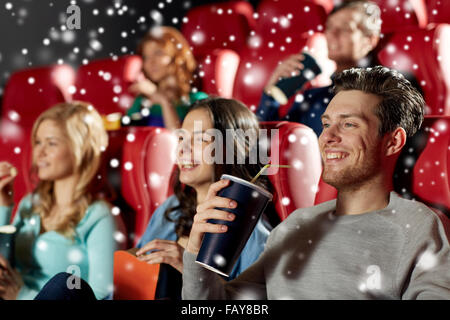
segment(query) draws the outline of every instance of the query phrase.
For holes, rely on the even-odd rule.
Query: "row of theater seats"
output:
[[[334,63],[327,58],[326,41],[323,34],[327,15],[333,8],[333,0],[261,0],[255,11],[250,4],[244,1],[232,1],[193,8],[187,15],[188,20],[182,27],[182,32],[190,43],[195,56],[200,63],[202,88],[208,92],[239,99],[254,109],[258,104],[264,86],[277,64],[291,54],[304,50],[312,51],[323,67],[324,73],[312,82],[313,86],[323,86],[329,84],[329,77],[335,69]],[[414,75],[422,89],[427,103],[427,114],[434,115],[450,114],[450,76],[447,71],[450,63],[450,6],[447,1],[437,0],[374,0],[381,7],[382,31],[383,37],[375,51],[381,64],[398,69],[404,72]],[[283,115],[292,101],[279,109]]]
[[[278,60],[307,44],[323,54],[326,44],[322,33],[326,16],[333,7],[332,1],[324,0],[307,1],[263,0],[256,11],[245,1],[234,1],[195,8],[188,13],[188,22],[183,25],[182,31],[191,43],[203,71],[203,91],[240,99],[250,105],[256,105],[264,83]],[[448,212],[450,201],[448,182],[448,118],[442,115],[449,114],[450,81],[443,68],[450,62],[449,25],[442,24],[441,13],[446,13],[444,1],[434,2],[396,0],[392,1],[377,1],[383,8],[383,48],[379,52],[380,59],[393,67],[410,68],[421,83],[429,108],[428,113],[441,116],[427,117],[424,128],[417,138],[423,148],[418,151],[414,146],[410,154],[405,155],[404,169],[396,173],[406,185],[396,186],[398,192],[406,195],[411,194]],[[18,168],[20,173],[15,183],[15,202],[32,189],[32,180],[27,173],[30,166],[30,153],[29,134],[33,122],[42,111],[56,103],[73,99],[89,101],[104,115],[125,111],[131,104],[133,97],[126,91],[141,69],[141,57],[130,55],[88,62],[76,71],[66,64],[22,70],[11,75],[4,92],[0,124],[0,159],[9,161]],[[164,129],[128,127],[109,132],[110,143],[98,178],[111,180],[119,199],[115,202],[121,213],[123,233],[134,234],[134,244],[140,238],[154,210],[170,194],[169,179],[174,162],[162,161],[159,154],[172,154],[174,146],[170,137]],[[320,158],[315,137],[310,129],[298,123],[264,123],[262,128],[278,128],[280,137],[270,150],[276,150],[272,157],[281,164],[291,164],[291,169],[279,169],[278,174],[270,176],[276,190],[276,207],[282,220],[296,208],[308,206],[335,197],[335,190],[319,181],[320,173]],[[432,4],[440,6],[436,14],[428,10]],[[319,79],[314,85],[319,85],[323,79]],[[431,26],[428,22],[439,23]]]

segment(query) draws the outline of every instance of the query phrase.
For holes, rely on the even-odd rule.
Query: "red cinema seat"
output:
[[[123,113],[131,106],[134,100],[134,96],[127,91],[130,84],[137,80],[141,72],[142,62],[141,58],[136,55],[127,55],[123,56],[92,61],[80,67],[77,73],[75,92],[72,97],[76,100],[86,101],[93,104],[100,114],[105,115],[118,112]]]
[[[397,192],[407,198],[413,198],[441,211],[450,217],[450,189],[449,185],[450,159],[450,117],[446,116],[426,116],[421,129],[415,136],[408,140],[398,160],[394,178],[394,187]]]
[[[386,37],[383,47],[378,54],[378,60],[384,65],[402,71],[407,71],[414,75],[423,90],[425,100],[427,105],[426,114],[435,115],[450,115],[450,75],[448,71],[450,68],[450,25],[446,24],[432,25],[425,29],[418,29],[407,31],[396,32]]]
[[[172,193],[172,189],[170,181],[173,170],[176,162],[175,153],[177,145],[177,141],[174,135],[168,130],[163,128],[149,127],[129,127],[123,147],[123,154],[121,164],[121,168],[122,184],[121,188],[124,199],[128,202],[135,212],[134,227],[134,245],[136,245],[143,234],[152,215],[155,209],[167,199]]]
[[[192,47],[194,55],[197,60],[217,49],[230,49],[239,52],[242,48],[246,46],[248,36],[254,24],[253,15],[253,8],[248,2],[242,1],[233,1],[229,2],[209,4],[196,7],[190,10],[186,15],[187,21],[183,24],[181,29],[182,33]]]
[[[332,0],[305,0],[308,1],[313,2],[318,5],[322,6],[325,10],[327,14],[331,12],[334,7],[334,1]]]
[[[6,161],[14,166],[18,172],[13,184],[14,193],[13,197],[15,206],[13,210],[12,218],[13,218],[20,201],[26,194],[32,191],[33,187],[30,176],[31,160],[31,143],[30,136],[31,128],[25,129],[10,121],[2,121],[0,131],[1,132],[0,139],[1,146],[0,153],[0,161]],[[4,133],[8,131],[8,135]]]
[[[305,44],[305,39],[317,32],[323,32],[325,28],[326,14],[325,8],[311,1],[299,0],[292,1],[280,0],[263,0],[259,5],[257,9],[258,19],[257,18],[256,36],[261,38],[263,48],[271,54],[278,55],[281,49],[282,52],[294,53]]]
[[[189,11],[186,17],[187,21],[183,24],[182,29],[183,34],[190,44],[198,64],[198,71],[200,90],[215,95],[230,98],[232,94],[234,79],[239,62],[239,58],[238,53],[246,47],[250,30],[254,28],[255,22],[253,18],[253,8],[248,2],[242,1],[230,1],[230,2],[210,4],[196,7]]]
[[[270,180],[274,187],[276,193],[274,197],[275,207],[281,220],[283,220],[296,209],[313,206],[317,188],[322,168],[320,155],[317,137],[312,130],[308,127],[298,123],[282,121],[284,122],[261,122],[261,129],[267,129],[267,136],[270,140],[270,158],[271,164],[280,165],[289,165],[291,168],[269,168],[267,172]]]
[[[239,55],[235,51],[227,49],[216,49],[202,58],[199,62],[198,74],[200,79],[201,90],[211,95],[215,95],[227,98],[232,98],[233,88],[234,82],[240,59]]]
[[[31,128],[34,122],[41,113],[48,108],[58,103],[70,100],[70,90],[75,81],[75,71],[68,65],[53,65],[49,66],[20,70],[12,74],[7,83],[4,92],[2,104],[1,121],[8,120],[23,128]]]
[[[428,23],[445,23],[450,24],[450,2],[445,0],[426,0],[427,11],[428,15]]]
[[[322,177],[321,176],[317,189],[317,193],[314,201],[314,205],[331,200],[336,199],[337,195],[337,190],[332,186],[328,184],[323,181]]]
[[[424,28],[427,24],[427,9],[425,4],[425,0],[373,0],[381,8],[381,21],[382,19],[381,32],[384,34],[396,31],[414,29],[418,27]]]
[[[245,103],[253,110],[257,108],[264,87],[276,66],[290,55],[305,50],[317,54],[320,61],[325,66],[325,73],[331,74],[334,69],[334,65],[330,65],[327,55],[326,42],[323,34],[326,16],[325,8],[310,1],[298,0],[293,2],[283,0],[279,1],[271,0],[266,0],[261,2],[258,8],[258,15],[256,32],[252,33],[249,39],[247,48],[240,53],[241,59],[234,83],[233,97]],[[316,85],[325,85],[322,81]],[[285,112],[282,108],[279,112]]]

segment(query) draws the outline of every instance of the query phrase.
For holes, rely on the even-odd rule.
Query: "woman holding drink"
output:
[[[204,203],[210,186],[219,180],[222,174],[228,174],[249,181],[258,173],[263,166],[259,163],[251,164],[249,160],[250,150],[255,146],[245,139],[234,139],[225,142],[226,130],[231,130],[235,132],[239,129],[245,132],[253,131],[257,136],[259,125],[256,116],[245,106],[236,100],[219,98],[208,98],[196,102],[189,110],[183,122],[181,129],[177,131],[179,142],[177,150],[177,166],[174,176],[174,194],[170,197],[154,212],[145,232],[137,246],[139,250],[135,253],[139,259],[150,264],[161,264],[155,299],[181,299],[181,278],[183,270],[183,255],[194,219],[197,207]],[[231,280],[241,273],[255,261],[263,250],[270,231],[277,223],[278,218],[274,206],[270,204],[256,225],[227,279]],[[225,155],[233,150],[233,157],[229,163],[223,162],[215,162],[217,152]],[[256,183],[259,187],[270,190],[268,178],[265,176],[258,179]],[[212,130],[225,138],[213,142]],[[69,295],[67,290],[52,294],[55,298]],[[82,299],[93,299],[92,295],[82,297]],[[214,145],[214,152],[207,155]],[[246,161],[236,161],[242,158]],[[226,218],[233,219],[231,215]]]
[[[59,272],[72,272],[88,282],[93,290],[93,294],[99,299],[111,294],[113,281],[113,254],[116,246],[113,236],[115,229],[115,224],[108,204],[101,199],[101,193],[93,188],[102,153],[108,145],[108,137],[99,114],[91,105],[81,102],[72,102],[57,105],[43,112],[36,121],[32,130],[31,142],[33,155],[32,170],[37,175],[38,183],[33,192],[22,199],[12,222],[16,229],[15,238],[15,262],[17,269],[13,268],[7,260],[0,255],[0,299],[33,299],[49,279]],[[9,224],[14,206],[12,195],[13,182],[18,170],[6,162],[0,162],[0,226]]]

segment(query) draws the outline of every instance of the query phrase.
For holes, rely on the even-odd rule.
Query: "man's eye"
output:
[[[344,126],[348,128],[353,127],[354,127],[356,126],[352,123],[345,123]]]
[[[329,124],[327,123],[323,123],[322,126],[324,128],[328,128],[329,126]]]

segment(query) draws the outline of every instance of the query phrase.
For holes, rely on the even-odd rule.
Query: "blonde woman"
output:
[[[111,293],[113,280],[113,254],[115,247],[113,236],[115,225],[107,203],[99,199],[92,187],[101,159],[101,154],[108,144],[108,138],[100,116],[92,106],[82,102],[59,104],[43,112],[35,122],[32,130],[31,141],[33,152],[32,170],[38,178],[37,186],[32,193],[24,197],[20,203],[12,223],[17,229],[15,240],[15,253],[16,269],[12,268],[4,257],[0,256],[0,299],[33,299],[46,282],[59,272],[68,272],[79,276],[90,284],[96,297],[101,299]],[[9,223],[14,205],[11,194],[15,171],[9,163],[0,161],[0,226]]]
[[[165,127],[169,129],[175,129],[180,128],[182,120],[186,114],[190,104],[197,100],[208,97],[204,92],[191,92],[192,75],[196,68],[196,62],[188,42],[178,30],[172,27],[160,26],[151,29],[141,41],[137,51],[142,56],[143,64],[142,69],[143,77],[138,81],[130,86],[129,90],[137,96],[131,108],[126,112],[131,121],[131,125],[141,125]]]

